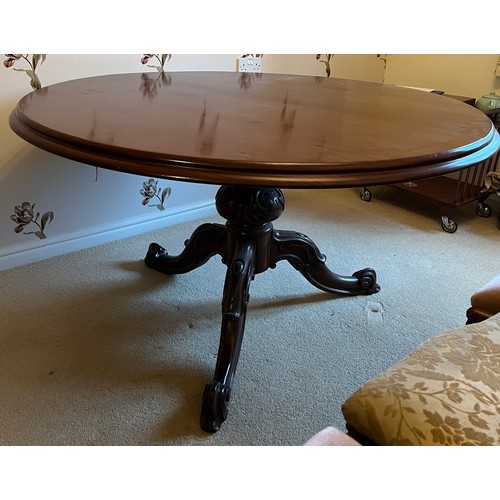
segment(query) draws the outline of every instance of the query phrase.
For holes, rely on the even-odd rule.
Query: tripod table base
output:
[[[202,429],[208,432],[216,432],[227,417],[230,396],[243,338],[250,283],[254,276],[276,266],[278,261],[285,259],[313,285],[323,291],[333,293],[346,293],[352,295],[377,293],[380,288],[376,281],[376,272],[368,267],[356,272],[351,276],[342,276],[331,272],[325,264],[326,258],[311,239],[299,232],[274,230],[272,223],[284,211],[284,196],[280,189],[272,188],[261,188],[222,186],[216,196],[216,206],[219,214],[227,220],[225,225],[212,223],[199,226],[185,244],[184,250],[177,256],[169,256],[166,250],[156,243],[150,244],[145,260],[147,266],[167,274],[182,274],[201,266],[217,253],[227,267],[222,303],[222,322],[219,348],[213,381],[204,388],[200,422]]]

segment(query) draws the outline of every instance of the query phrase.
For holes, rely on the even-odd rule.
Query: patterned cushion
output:
[[[435,336],[419,347],[399,363],[367,382],[343,404],[342,409],[347,425],[366,438],[379,445],[500,445],[500,313],[480,323],[470,325]]]

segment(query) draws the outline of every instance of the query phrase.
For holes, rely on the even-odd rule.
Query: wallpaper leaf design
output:
[[[45,229],[54,219],[54,212],[50,211],[43,213],[35,212],[35,205],[25,201],[14,207],[14,213],[9,217],[16,225],[14,230],[16,234],[34,235],[41,239],[46,239]],[[31,87],[36,91],[42,87],[41,82],[36,72],[38,68],[47,59],[45,54],[21,54],[5,54],[6,58],[3,63],[5,68],[26,73],[30,80]],[[143,78],[144,88],[140,87],[144,94],[149,95],[156,90],[158,85],[162,83],[170,84],[169,77],[164,71],[164,66],[171,58],[173,54],[142,54],[141,63],[146,64],[150,61],[159,62],[155,65],[148,64],[148,66],[156,69],[161,75],[161,81],[154,80],[151,86],[151,80],[146,74]],[[144,198],[142,204],[157,208],[165,211],[165,200],[171,195],[171,188],[169,187],[163,189],[158,187],[158,181],[150,179],[143,183],[143,188],[139,191]],[[31,231],[25,230],[30,224],[37,226],[37,230]],[[158,203],[148,205],[153,198],[158,198]],[[95,181],[98,181],[98,169],[96,166],[96,174]],[[29,67],[13,67],[26,64]]]
[[[331,73],[331,58],[335,55],[333,54],[324,54],[326,55],[321,54],[317,54],[316,56],[316,60],[325,64],[325,69],[327,77],[330,77]],[[323,59],[322,56],[326,56]]]
[[[141,203],[145,206],[155,207],[161,210],[165,210],[164,204],[166,199],[170,196],[171,192],[171,188],[169,187],[163,189],[158,187],[158,181],[151,178],[148,181],[143,183],[143,187],[140,191],[140,193],[144,198]],[[150,205],[147,204],[154,198],[158,198],[159,203]]]
[[[327,77],[330,77],[332,72],[331,60],[335,54],[316,54],[316,60],[317,60],[325,65],[325,70]],[[383,62],[384,66],[384,76],[387,65],[387,54],[377,54],[376,57]],[[384,83],[385,76],[382,80],[382,83]]]
[[[38,221],[40,217],[40,212],[34,213],[35,203],[32,205],[28,202],[22,202],[22,205],[15,206],[14,211],[15,213],[10,216],[10,219],[17,224],[16,228],[14,230],[17,234],[21,233],[29,223],[33,223],[40,229],[36,231],[25,232],[26,235],[34,234],[40,239],[45,239],[46,237],[44,231],[46,226],[52,222],[54,218],[54,213],[50,211],[43,214],[39,223]]]
[[[384,83],[385,78],[385,74],[387,66],[387,54],[377,54],[377,58],[383,62],[384,68],[384,76],[382,80],[382,83]]]
[[[33,54],[30,61],[29,54],[25,55],[21,54],[4,54],[7,58],[3,63],[6,68],[11,68],[16,71],[25,72],[30,78],[30,84],[33,89],[36,90],[40,89],[42,86],[39,78],[36,73],[37,66],[42,64],[46,59],[46,54]],[[18,68],[13,67],[16,62],[21,62],[21,60],[25,61],[28,65],[30,69]]]
[[[141,59],[141,63],[145,65],[152,59],[156,59],[160,65],[148,65],[148,67],[155,68],[160,73],[164,72],[164,66],[171,58],[173,54],[143,54],[143,57]]]

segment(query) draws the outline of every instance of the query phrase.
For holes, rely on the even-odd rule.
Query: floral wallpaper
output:
[[[165,209],[164,205],[165,199],[169,197],[171,193],[171,188],[162,188],[164,189],[158,187],[158,181],[151,178],[148,181],[143,183],[143,188],[140,190],[140,194],[143,196],[142,205],[153,206],[161,210]],[[154,198],[158,198],[159,202],[152,205],[147,204]]]
[[[331,73],[331,60],[334,55],[335,54],[317,54],[316,56],[316,60],[317,60],[325,65],[325,70],[327,77],[330,77]]]
[[[329,77],[332,75],[333,67],[333,60],[334,54],[316,54],[316,60],[323,64],[324,64],[327,77]],[[384,74],[386,69],[387,63],[387,54],[376,54],[376,58],[383,62]],[[383,78],[381,83],[385,83]]]
[[[17,233],[21,233],[31,223],[35,224],[39,230],[37,231],[24,232],[25,235],[33,234],[42,240],[46,238],[44,231],[46,225],[51,223],[54,218],[53,212],[45,212],[38,223],[40,212],[34,213],[35,204],[32,205],[28,202],[23,202],[22,204],[14,208],[15,213],[9,217],[17,225],[14,230]]]
[[[54,219],[54,211],[47,211],[42,216],[38,210],[35,214],[35,203],[24,201],[14,207],[14,213],[9,217],[16,225],[14,229],[15,234],[33,235],[41,239],[46,239],[45,229]],[[39,66],[45,62],[47,58],[46,54],[5,54],[4,67],[15,71],[24,72],[29,78],[29,82],[34,91],[43,88],[40,79],[36,72]],[[150,78],[148,74],[144,74],[141,89],[145,95],[151,96],[157,91],[158,85],[169,81],[165,73],[165,65],[172,58],[172,54],[144,54],[139,62],[158,71],[160,75],[160,80]],[[143,197],[142,206],[154,207],[161,211],[165,210],[165,202],[171,193],[171,187],[158,187],[158,180],[150,179],[142,183],[142,188],[137,191]],[[158,203],[148,204],[153,198],[158,198]],[[37,230],[26,231],[35,225]],[[96,166],[96,183],[98,179]],[[147,64],[153,62],[158,64]]]
[[[36,73],[36,71],[38,64],[42,64],[46,59],[46,54],[33,54],[29,59],[29,55],[17,54],[5,54],[7,58],[4,62],[4,66],[7,68],[12,68],[16,71],[24,72],[30,77],[30,84],[33,89],[36,90],[40,89],[42,85]],[[27,63],[27,68],[19,67],[23,63]],[[15,63],[17,67],[14,67]]]

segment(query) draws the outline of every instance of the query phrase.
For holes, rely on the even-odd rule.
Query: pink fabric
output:
[[[305,443],[304,442],[304,446],[361,446],[358,442],[343,432],[338,429],[334,427],[327,427],[321,431],[316,434]]]

